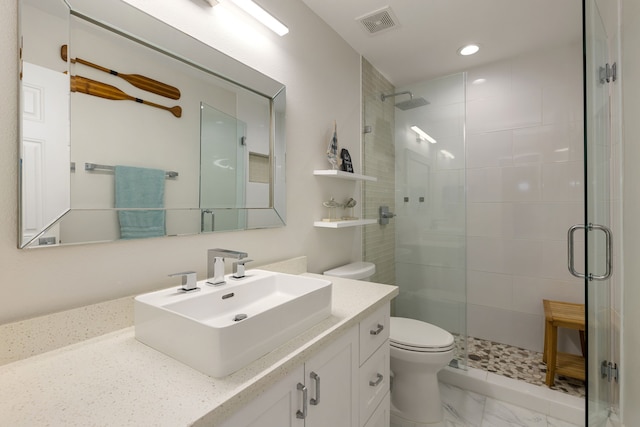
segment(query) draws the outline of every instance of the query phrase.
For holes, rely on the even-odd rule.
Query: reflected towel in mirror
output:
[[[142,168],[117,165],[115,169],[115,208],[151,208],[160,209],[164,208],[165,171],[156,169]],[[165,210],[120,210],[118,214],[120,229],[120,239],[142,238],[162,236],[166,235],[165,226]]]

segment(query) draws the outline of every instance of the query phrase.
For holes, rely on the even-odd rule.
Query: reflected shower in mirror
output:
[[[21,204],[20,247],[112,241],[131,236],[180,235],[214,231],[283,226],[285,218],[284,142],[285,86],[125,3],[114,0],[101,1],[73,0],[71,10],[63,0],[21,0],[21,26],[23,41],[22,71]],[[135,215],[140,233],[127,234],[124,229],[133,225],[116,210],[161,210],[163,221],[146,225],[141,213]],[[128,184],[124,180],[124,171],[131,171]]]

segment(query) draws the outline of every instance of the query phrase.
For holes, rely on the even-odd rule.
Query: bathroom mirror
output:
[[[284,120],[286,105],[284,85],[119,0],[20,0],[21,62],[20,211],[19,248],[97,242],[136,238],[283,226],[286,218]],[[125,232],[134,226],[136,233]]]

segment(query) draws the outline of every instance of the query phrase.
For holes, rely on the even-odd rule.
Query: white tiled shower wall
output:
[[[467,77],[466,106],[467,184],[467,286],[469,335],[541,351],[543,346],[544,322],[542,299],[552,299],[580,303],[584,303],[584,284],[568,274],[566,232],[572,224],[583,223],[584,177],[583,167],[582,52],[580,43],[526,55],[469,71]],[[577,334],[566,333],[560,345],[565,350],[578,351]],[[584,250],[583,237],[576,235],[576,261]],[[583,266],[577,263],[576,268],[584,272]]]
[[[462,74],[449,76],[402,88],[395,91],[411,90],[415,97],[425,97],[430,105],[406,111],[395,109],[395,219],[396,234],[395,277],[402,291],[396,302],[399,315],[417,318],[436,324],[450,331],[487,339],[538,351],[542,351],[544,330],[543,298],[584,303],[584,283],[568,274],[566,232],[571,225],[583,222],[583,133],[582,54],[581,43],[558,46],[467,71],[465,90]],[[579,349],[577,332],[561,330],[560,349],[575,352]],[[416,123],[438,140],[437,145],[418,140],[409,127]],[[584,252],[583,236],[576,235],[576,269],[584,271],[579,255]],[[442,148],[455,155],[454,159],[442,155]]]

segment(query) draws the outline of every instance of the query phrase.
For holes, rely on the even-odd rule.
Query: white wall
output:
[[[0,48],[5,58],[0,64],[0,91],[3,95],[0,112],[0,276],[4,296],[0,300],[0,324],[20,319],[174,285],[166,274],[192,269],[198,272],[199,279],[205,278],[206,249],[216,247],[244,250],[255,260],[255,265],[300,255],[309,256],[309,271],[319,272],[347,261],[361,259],[360,229],[337,230],[313,229],[312,222],[323,215],[322,201],[331,193],[338,199],[353,194],[353,187],[343,188],[335,183],[321,181],[312,175],[312,169],[327,168],[325,153],[334,120],[338,122],[340,144],[351,152],[356,168],[360,163],[360,58],[351,48],[301,3],[288,0],[265,0],[261,3],[290,27],[290,33],[282,38],[236,11],[219,6],[211,10],[204,2],[184,0],[130,0],[134,4],[175,25],[183,26],[208,43],[287,86],[287,166],[288,224],[284,228],[227,233],[188,237],[164,238],[103,244],[23,250],[17,250],[17,157],[18,78],[17,1],[1,0]]]
[[[467,217],[468,315],[469,335],[540,351],[543,345],[544,317],[542,299],[584,303],[584,284],[568,273],[566,265],[566,232],[571,225],[583,222],[583,140],[582,53],[580,43],[569,46],[560,46],[469,71],[467,82]],[[571,343],[563,346],[577,352],[577,334],[573,334]],[[583,251],[583,243],[577,242],[576,253]]]

